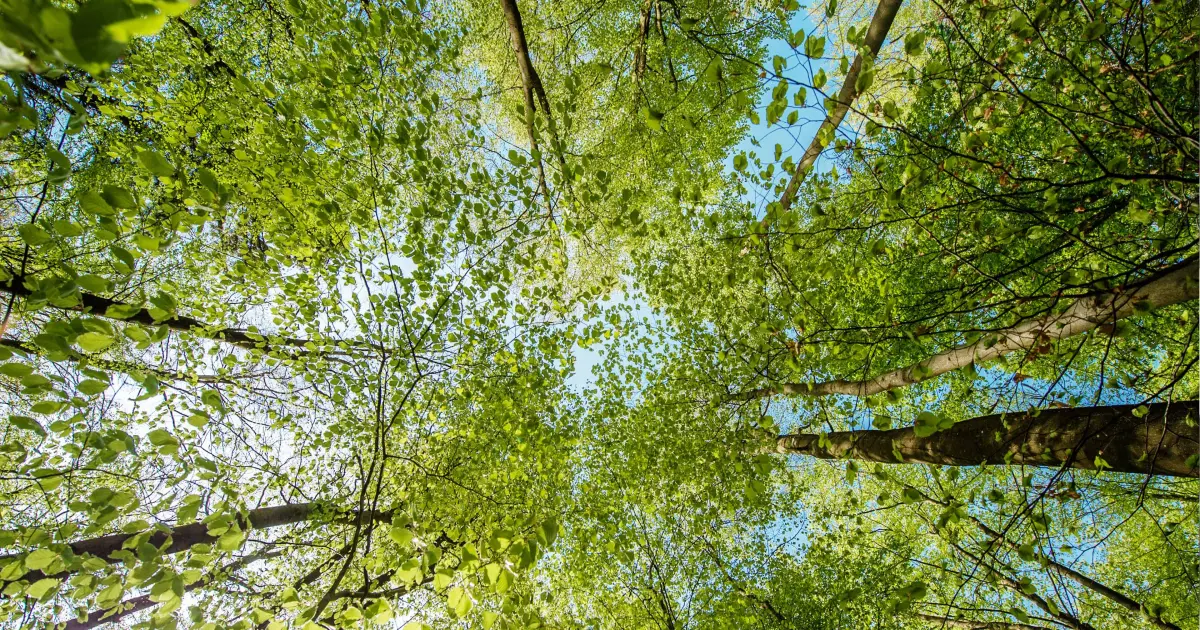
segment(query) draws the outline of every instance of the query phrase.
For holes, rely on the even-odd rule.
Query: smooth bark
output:
[[[737,395],[736,399],[747,400],[778,395],[823,396],[838,394],[863,397],[902,387],[973,364],[995,359],[1015,351],[1074,336],[1111,324],[1136,314],[1140,305],[1156,308],[1194,300],[1199,296],[1196,259],[1191,258],[1141,282],[1103,294],[1078,298],[1061,312],[1026,320],[1014,326],[986,335],[978,342],[953,348],[921,362],[888,372],[867,380],[839,380],[803,383],[789,383],[747,391]]]
[[[562,153],[552,109],[542,81],[532,61],[521,15],[516,0],[500,0],[500,4],[505,15],[513,48],[516,55],[519,69],[521,73],[526,105],[527,129],[531,144],[531,150],[538,150],[534,121],[536,110],[534,96],[546,116],[548,130],[551,138],[552,148],[559,161],[563,174],[563,182],[568,181],[565,159]],[[541,186],[549,204],[545,173],[539,156],[537,163]]]
[[[918,437],[912,427],[884,431],[870,430],[833,432],[825,435],[811,434],[782,435],[777,438],[776,452],[828,459],[850,459],[889,463],[923,463],[948,466],[1027,465],[1057,468],[1063,466],[1079,469],[1197,478],[1196,457],[1200,450],[1196,420],[1198,401],[1147,404],[1148,413],[1138,418],[1136,405],[1108,406],[1041,410],[1036,416],[1029,413],[989,415],[966,420],[927,437]]]
[[[978,621],[940,616],[921,613],[915,613],[915,617],[931,623],[933,628],[949,628],[971,630],[1051,630],[1047,627],[1013,622],[999,621]]]
[[[813,166],[826,145],[822,140],[832,138],[834,133],[846,116],[852,103],[859,95],[856,84],[864,62],[863,55],[859,54],[855,59],[848,72],[837,96],[837,104],[833,111],[828,113],[810,144],[801,158],[779,202],[782,211],[789,210],[800,185]],[[872,58],[877,55],[891,27],[902,0],[881,0],[868,27],[863,43]]]

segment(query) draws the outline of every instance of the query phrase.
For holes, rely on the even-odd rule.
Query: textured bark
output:
[[[317,505],[309,503],[299,503],[261,508],[250,511],[240,524],[243,529],[266,529],[304,522],[313,518],[318,512]],[[166,532],[157,532],[148,537],[147,542],[160,548],[167,544],[162,554],[175,554],[186,550],[197,544],[212,544],[220,537],[209,534],[207,524],[198,522],[171,528]],[[138,534],[125,534],[121,533],[82,540],[67,545],[76,556],[88,555],[112,562],[111,554],[121,550],[125,542]],[[48,576],[40,571],[25,573],[20,579],[32,582]],[[390,518],[389,513],[381,512],[367,515],[373,519]],[[0,557],[0,563],[12,559],[14,555]],[[65,571],[54,575],[59,575],[72,572]]]
[[[187,316],[176,316],[162,320],[155,320],[148,309],[142,308],[123,320],[153,326],[166,324],[171,330],[192,332],[219,339],[235,345],[249,349],[260,349],[275,346],[285,346],[295,348],[303,348],[310,341],[305,339],[282,337],[272,337],[239,329],[215,326]],[[125,307],[130,305],[124,302],[80,291],[80,303],[72,307],[54,307],[89,313],[103,317],[111,306]],[[25,285],[26,277],[15,276],[8,284],[0,284],[0,291],[21,297],[27,297],[33,294]]]
[[[833,111],[828,114],[798,164],[779,202],[782,211],[788,211],[800,186],[825,146],[819,138],[832,136],[832,132],[838,128],[848,112],[851,105],[858,95],[855,85],[864,62],[861,54],[854,59],[837,97],[837,105]],[[898,0],[881,0],[864,36],[864,46],[869,50],[872,57],[877,55],[891,27],[902,1]]]
[[[1012,327],[993,333],[976,343],[957,347],[938,354],[924,361],[865,380],[840,380],[805,383],[789,383],[742,392],[736,398],[744,400],[780,395],[822,396],[838,394],[863,397],[913,384],[925,379],[1003,356],[1009,353],[1087,332],[1131,316],[1137,312],[1135,306],[1141,302],[1156,308],[1194,300],[1198,297],[1196,258],[1192,258],[1136,284],[1104,294],[1079,298],[1062,312],[1027,320]],[[990,346],[987,337],[999,336]]]
[[[1096,470],[1098,457],[1107,463],[1106,471],[1186,477],[1199,477],[1193,458],[1200,450],[1200,441],[1196,424],[1198,401],[1147,404],[1149,412],[1142,418],[1134,416],[1135,405],[1109,406],[1043,410],[1035,417],[1029,414],[997,414],[970,419],[927,437],[917,437],[912,427],[883,431],[869,430],[836,432],[825,435],[809,434],[784,435],[777,437],[776,452],[828,459],[850,459],[890,463],[923,463],[952,466],[1025,465]]]

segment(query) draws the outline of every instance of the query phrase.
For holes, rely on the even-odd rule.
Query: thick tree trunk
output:
[[[863,397],[913,384],[925,379],[1003,356],[1009,353],[1087,332],[1136,314],[1139,303],[1156,308],[1194,300],[1199,296],[1196,259],[1192,258],[1146,280],[1114,292],[1077,299],[1063,312],[1024,321],[1010,328],[998,331],[973,344],[956,347],[916,364],[890,371],[873,378],[859,381],[844,380],[804,383],[790,383],[743,392],[736,397],[745,400],[780,395],[821,396],[838,394]]]
[[[779,202],[782,211],[788,211],[801,184],[826,145],[821,140],[831,138],[844,119],[851,105],[858,95],[856,83],[864,62],[862,55],[858,55],[852,64],[837,96],[837,106],[827,116],[800,160]],[[864,43],[872,57],[877,55],[889,31],[900,6],[903,0],[881,0],[864,36]]]
[[[1198,400],[1147,405],[1148,413],[1142,417],[1135,416],[1136,405],[1109,406],[1043,410],[1035,417],[1029,414],[996,414],[967,420],[927,437],[917,437],[912,427],[885,431],[868,430],[836,432],[825,435],[809,434],[782,435],[777,438],[776,452],[805,455],[826,459],[850,459],[890,463],[923,463],[954,466],[998,465],[1067,466],[1078,469],[1187,477],[1199,477],[1195,458],[1200,449],[1196,420]]]

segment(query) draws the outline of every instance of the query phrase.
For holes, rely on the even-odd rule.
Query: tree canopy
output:
[[[1200,18],[1185,0],[558,0],[228,0],[0,0],[0,401],[0,623],[3,627],[309,630],[352,627],[527,629],[1197,629],[1200,622],[1200,375],[1197,350]]]

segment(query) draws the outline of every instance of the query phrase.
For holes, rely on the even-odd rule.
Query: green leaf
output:
[[[135,209],[137,205],[136,201],[131,192],[124,188],[113,185],[104,185],[102,195],[107,204],[115,208],[130,209]]]
[[[539,542],[548,546],[553,544],[557,537],[559,532],[559,526],[557,521],[554,517],[550,517],[540,524],[536,532]]]
[[[84,350],[90,352],[98,352],[103,350],[113,344],[115,340],[113,337],[97,332],[88,332],[81,335],[76,339],[76,343]]]
[[[115,303],[108,306],[105,313],[106,317],[122,320],[128,319],[137,315],[143,310],[140,306],[120,303]]]
[[[138,153],[137,159],[140,165],[152,174],[160,176],[170,176],[174,175],[176,169],[163,155],[151,150],[145,150]]]
[[[22,240],[28,245],[32,247],[37,247],[46,243],[52,240],[52,236],[45,230],[35,224],[27,223],[19,225],[17,230]]]
[[[59,580],[51,578],[44,578],[32,584],[27,588],[26,593],[29,597],[40,601],[48,598],[58,586]]]
[[[15,428],[34,432],[38,434],[42,437],[46,437],[48,432],[35,420],[31,417],[18,415],[11,415],[8,422]]]
[[[392,527],[389,532],[389,537],[395,542],[403,547],[407,547],[411,545],[414,535],[412,531],[405,527]]]
[[[442,568],[436,571],[434,575],[433,585],[436,590],[442,590],[449,586],[453,582],[454,576],[454,571],[450,569]]]
[[[224,405],[220,394],[214,390],[205,390],[201,395],[201,399],[204,404],[219,411],[224,411]]]
[[[178,444],[178,440],[169,432],[163,429],[153,429],[147,435],[147,437],[151,443],[156,446],[170,445],[174,445]]]
[[[649,128],[654,131],[661,131],[664,114],[653,110],[647,107],[643,107],[641,111],[644,119]]]
[[[45,415],[57,413],[64,407],[66,403],[58,401],[44,400],[32,405],[31,412]]]
[[[909,55],[915,55],[923,50],[925,39],[925,34],[920,31],[915,31],[906,35],[904,44],[906,53]]]
[[[76,389],[81,393],[87,396],[93,396],[102,393],[108,389],[109,385],[107,382],[95,379],[87,379],[80,382]]]
[[[44,570],[54,562],[59,559],[59,554],[51,549],[38,549],[30,553],[25,559],[25,565],[29,570],[36,571]]]
[[[71,163],[68,157],[53,147],[47,147],[47,153],[53,162],[47,178],[50,183],[57,184],[61,184],[67,180],[71,173]]]
[[[447,598],[447,602],[450,609],[457,618],[464,618],[470,612],[473,606],[473,602],[468,592],[461,587],[455,587],[449,591]]]
[[[917,416],[914,428],[914,434],[918,437],[928,437],[937,432],[951,428],[953,425],[953,421],[928,411],[923,411]]]
[[[214,173],[209,169],[201,167],[197,169],[197,176],[201,183],[203,185],[214,194],[220,194],[220,189],[218,181]]]
[[[161,243],[158,238],[148,235],[140,233],[135,233],[133,237],[134,242],[137,247],[148,252],[156,252],[160,249]]]
[[[53,224],[54,230],[57,234],[63,237],[69,238],[81,235],[84,231],[80,225],[69,220],[56,220]]]
[[[79,198],[80,207],[84,212],[98,216],[110,217],[116,214],[114,210],[104,198],[96,190],[89,190],[82,192]]]
[[[33,372],[33,368],[25,364],[17,363],[7,363],[0,365],[0,374],[16,378],[21,378],[30,374]]]
[[[403,563],[397,571],[397,578],[404,583],[411,585],[420,581],[422,577],[422,573],[419,560],[415,558],[411,558]]]
[[[132,273],[136,265],[135,257],[127,250],[119,246],[114,245],[110,247],[110,251],[117,260],[117,266],[119,270],[126,274]]]
[[[86,274],[76,279],[76,282],[79,286],[83,290],[93,294],[98,294],[107,292],[110,288],[109,282],[105,279],[99,276],[90,274]]]
[[[150,14],[117,22],[107,25],[106,29],[115,42],[128,43],[137,37],[147,37],[157,34],[164,26],[168,16],[164,14]]]

